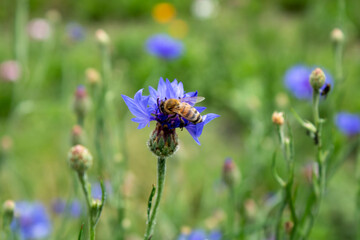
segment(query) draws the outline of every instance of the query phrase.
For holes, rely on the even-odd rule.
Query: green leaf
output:
[[[286,182],[279,176],[276,170],[276,152],[275,150],[272,158],[272,167],[271,165],[273,175],[274,177],[280,185],[280,186],[284,187],[286,186]]]
[[[83,228],[84,224],[84,223],[81,224],[81,228],[78,236],[78,240],[81,240],[83,232]]]
[[[150,218],[150,213],[152,205],[152,200],[155,194],[156,189],[155,185],[152,185],[152,189],[148,200],[147,217],[148,221]]]

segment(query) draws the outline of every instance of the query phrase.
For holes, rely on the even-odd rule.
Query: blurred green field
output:
[[[10,136],[13,142],[11,150],[0,166],[0,200],[37,200],[43,202],[51,213],[51,202],[57,198],[84,200],[79,185],[67,162],[72,127],[77,123],[72,107],[76,86],[84,84],[91,97],[91,87],[86,80],[85,70],[90,67],[102,70],[101,53],[95,38],[95,30],[102,28],[109,34],[112,66],[112,73],[106,98],[106,162],[101,177],[113,184],[113,193],[107,201],[97,229],[97,239],[142,239],[145,228],[147,202],[151,187],[156,181],[156,159],[145,145],[156,124],[139,130],[120,94],[132,97],[142,87],[147,95],[149,86],[157,87],[160,77],[182,81],[186,92],[197,91],[206,98],[202,105],[207,107],[206,112],[222,115],[205,127],[199,147],[187,132],[178,130],[181,148],[168,161],[165,189],[153,239],[177,239],[182,227],[209,229],[213,227],[225,232],[227,228],[227,217],[212,227],[211,221],[216,213],[229,211],[229,192],[220,179],[225,158],[233,158],[241,172],[241,182],[238,186],[242,206],[249,198],[255,202],[254,216],[247,212],[247,239],[267,239],[273,232],[273,221],[264,227],[268,212],[275,211],[268,198],[278,193],[279,187],[271,172],[272,155],[276,149],[281,156],[278,139],[271,118],[273,111],[284,111],[293,131],[295,146],[295,183],[297,190],[297,203],[301,212],[310,188],[303,173],[304,166],[315,158],[313,142],[299,125],[289,109],[293,108],[306,119],[312,119],[311,102],[295,99],[283,85],[285,71],[296,64],[322,67],[335,76],[335,58],[330,33],[335,27],[340,27],[346,35],[343,66],[346,81],[341,84],[334,83],[335,88],[341,89],[341,94],[331,95],[321,102],[320,113],[326,120],[323,131],[325,144],[333,146],[331,161],[334,167],[330,170],[326,193],[309,239],[355,239],[358,225],[355,214],[358,184],[355,173],[356,163],[357,137],[348,138],[335,129],[334,114],[340,111],[360,112],[359,88],[360,64],[360,20],[358,14],[360,4],[356,1],[300,1],[293,0],[271,1],[219,1],[216,16],[209,19],[198,19],[190,13],[192,1],[172,1],[177,11],[176,18],[186,22],[189,31],[182,39],[185,47],[184,55],[173,61],[160,60],[145,51],[145,42],[150,35],[173,31],[171,23],[159,24],[151,16],[152,7],[158,2],[128,1],[30,1],[29,19],[44,18],[50,9],[57,9],[63,18],[53,26],[51,38],[43,42],[28,40],[28,67],[22,70],[22,77],[16,83],[0,82],[0,136]],[[5,0],[0,3],[0,26],[2,33],[0,44],[0,62],[15,58],[14,22],[16,9],[15,1]],[[47,239],[75,239],[86,216],[68,221],[62,226],[62,216],[51,214],[53,225],[52,235]],[[91,98],[91,107],[85,120],[86,146],[95,155],[95,101]],[[78,42],[69,40],[66,31],[67,23],[76,22],[84,26],[85,38]],[[92,182],[97,180],[99,176],[97,157],[88,173]],[[117,209],[120,195],[125,208],[125,220],[119,223]],[[284,161],[278,156],[277,166],[281,175],[287,175]],[[125,238],[118,237],[114,231],[124,227]],[[290,218],[287,210],[284,218]]]

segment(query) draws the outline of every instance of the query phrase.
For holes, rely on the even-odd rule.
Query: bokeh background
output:
[[[94,34],[97,29],[103,29],[109,34],[112,71],[106,98],[107,155],[103,171],[99,172],[97,158],[88,173],[92,183],[100,176],[112,186],[107,203],[97,229],[97,239],[141,239],[145,226],[147,201],[152,185],[156,180],[156,160],[145,145],[155,125],[138,130],[120,94],[132,97],[141,87],[148,94],[148,86],[156,87],[160,77],[183,82],[185,91],[196,91],[207,99],[201,105],[207,107],[206,113],[216,113],[222,116],[207,124],[200,139],[201,146],[197,145],[186,131],[178,131],[181,148],[168,162],[168,172],[154,239],[176,239],[183,229],[226,230],[226,217],[229,210],[229,193],[222,181],[222,168],[226,157],[233,158],[241,172],[241,181],[237,186],[247,215],[247,239],[265,239],[272,236],[271,215],[277,201],[279,187],[271,173],[271,157],[279,145],[271,118],[273,111],[284,111],[293,132],[295,144],[295,184],[298,189],[297,203],[301,212],[310,186],[307,181],[306,166],[314,160],[313,142],[298,124],[290,111],[292,107],[307,120],[312,118],[311,101],[298,99],[284,86],[284,77],[287,70],[298,64],[321,67],[335,78],[333,88],[341,89],[321,102],[320,112],[326,120],[324,127],[325,143],[331,150],[332,166],[329,173],[328,188],[310,239],[354,239],[358,225],[355,220],[357,183],[355,168],[357,136],[348,137],[337,129],[334,120],[335,114],[342,111],[360,113],[359,87],[360,65],[360,5],[359,1],[286,0],[251,1],[247,0],[208,1],[200,7],[195,5],[202,1],[172,1],[168,7],[158,11],[154,9],[160,1],[91,0],[61,1],[29,0],[27,21],[38,18],[46,19],[50,25],[50,35],[45,39],[34,41],[25,30],[20,36],[27,49],[20,75],[15,81],[0,81],[0,133],[4,155],[0,168],[0,199],[39,201],[46,207],[52,222],[52,231],[48,239],[74,239],[86,218],[84,212],[79,218],[54,213],[53,206],[55,199],[84,201],[74,173],[67,165],[67,155],[71,145],[71,130],[77,121],[73,110],[74,94],[79,84],[85,85],[91,104],[83,125],[85,145],[94,153],[96,107],[90,93],[95,86],[86,77],[86,68],[102,69],[102,57]],[[2,0],[0,4],[0,62],[16,59],[16,21],[17,3],[24,1]],[[148,38],[158,33],[167,34],[182,42],[185,51],[175,59],[162,59],[148,53],[145,46]],[[329,35],[335,27],[341,28],[345,35],[343,66],[344,82],[336,84],[334,47]],[[278,166],[280,174],[286,174],[284,163],[279,158]]]

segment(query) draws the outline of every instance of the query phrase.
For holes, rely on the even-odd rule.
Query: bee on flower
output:
[[[132,121],[139,123],[138,129],[144,128],[145,126],[149,126],[151,121],[156,121],[162,130],[165,128],[170,131],[174,130],[177,128],[185,128],[190,134],[196,142],[200,145],[199,137],[201,136],[204,126],[219,115],[211,113],[204,115],[200,114],[207,108],[203,107],[194,106],[195,103],[204,99],[198,96],[197,91],[186,93],[184,90],[182,82],[175,80],[171,83],[167,78],[165,82],[161,77],[156,91],[153,87],[149,87],[150,96],[142,96],[143,89],[139,90],[135,95],[133,99],[127,96],[123,95],[122,96],[129,109],[135,117]]]

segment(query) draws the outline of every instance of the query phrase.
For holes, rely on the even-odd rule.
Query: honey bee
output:
[[[195,124],[202,123],[203,119],[201,115],[192,105],[202,101],[206,98],[197,96],[198,97],[188,97],[177,99],[173,98],[167,99],[159,104],[159,109],[162,113],[170,115],[169,118],[175,117],[178,115],[180,119],[181,123],[180,128],[184,127],[184,122],[182,118],[183,118]]]

